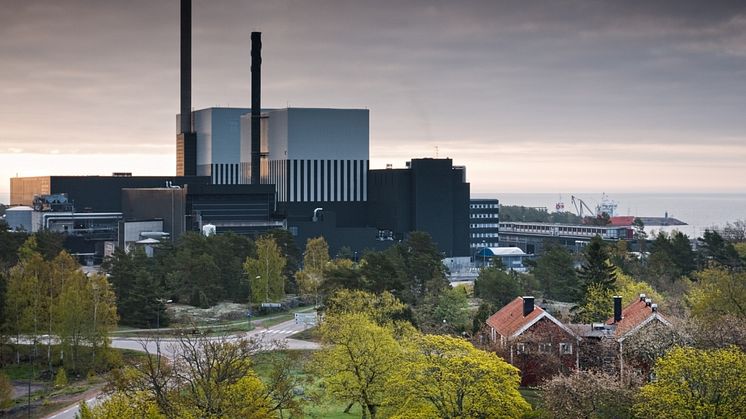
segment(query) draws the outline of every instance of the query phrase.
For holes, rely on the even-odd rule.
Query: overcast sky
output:
[[[267,107],[360,107],[370,109],[372,167],[401,166],[411,157],[449,157],[466,168],[473,192],[678,191],[746,192],[746,1],[507,1],[193,0],[193,107],[250,106],[250,31],[263,31],[263,104]],[[130,171],[136,174],[175,174],[175,115],[178,111],[179,0],[48,0],[0,0],[0,193],[9,191],[8,177],[53,174],[109,174],[114,171]]]

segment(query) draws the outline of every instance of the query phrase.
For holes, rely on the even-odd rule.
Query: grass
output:
[[[262,380],[267,380],[270,373],[270,359],[274,356],[280,355],[289,358],[292,365],[290,373],[302,380],[304,393],[308,396],[319,391],[312,377],[303,369],[303,365],[307,362],[310,356],[315,351],[303,350],[284,350],[270,353],[259,353],[253,356],[254,364],[254,370]],[[361,409],[359,405],[353,406],[349,413],[343,413],[348,404],[328,400],[316,401],[314,400],[307,403],[304,407],[304,417],[309,418],[315,418],[348,419],[361,417]]]
[[[313,342],[319,342],[319,338],[316,326],[309,328],[302,331],[289,336],[288,338]]]
[[[541,390],[537,389],[538,388],[520,387],[519,391],[526,401],[531,405],[534,410],[541,408]]]

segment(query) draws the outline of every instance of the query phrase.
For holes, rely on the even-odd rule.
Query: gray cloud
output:
[[[404,143],[419,149],[464,138],[488,151],[496,140],[530,144],[600,143],[623,144],[716,144],[735,147],[745,142],[746,121],[741,114],[746,104],[746,7],[742,1],[469,1],[351,1],[335,0],[251,2],[235,0],[194,0],[194,106],[246,106],[249,102],[249,32],[264,31],[264,103],[270,106],[370,107],[373,151]],[[178,1],[7,1],[0,1],[0,127],[0,147],[31,151],[52,148],[65,152],[142,152],[141,143],[165,150],[173,146],[174,118],[178,105]]]

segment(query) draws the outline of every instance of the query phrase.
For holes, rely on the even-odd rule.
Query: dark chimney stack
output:
[[[180,114],[181,118],[180,125],[180,133],[188,133],[192,131],[191,124],[191,38],[192,30],[191,25],[192,21],[191,14],[191,0],[181,0],[181,20],[180,43]]]
[[[622,319],[622,297],[620,296],[614,296],[613,298],[614,312],[614,322],[617,323],[621,321]]]
[[[191,98],[191,25],[192,21],[191,14],[191,0],[181,0],[180,36],[180,122],[177,137],[177,148],[176,152],[177,158],[177,176],[196,176],[196,134],[192,129]]]
[[[262,45],[261,40],[261,32],[252,32],[251,35],[251,170],[251,184],[260,184],[260,156],[261,150],[260,144],[261,92],[261,49]]]
[[[533,312],[534,308],[534,297],[532,296],[524,296],[523,299],[523,315],[524,317],[529,315],[529,314]]]

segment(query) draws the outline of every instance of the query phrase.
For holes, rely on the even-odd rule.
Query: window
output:
[[[516,346],[516,353],[519,354],[523,354],[528,352],[526,348],[526,347],[525,343],[517,343]]]
[[[550,343],[539,343],[539,352],[543,353],[547,353],[551,352],[552,346],[552,344]]]
[[[560,354],[572,354],[573,349],[571,343],[560,343],[559,347],[560,351]]]

